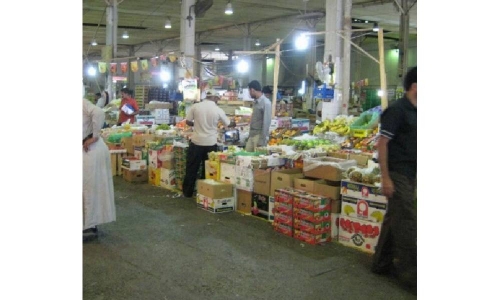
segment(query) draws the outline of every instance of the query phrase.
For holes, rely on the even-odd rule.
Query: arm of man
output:
[[[130,113],[131,117],[132,115],[136,115],[139,114],[140,110],[140,108],[139,108],[136,100],[134,100],[131,102],[133,109],[134,107],[134,111],[131,115]]]
[[[235,123],[228,118],[223,110],[219,107],[217,107],[218,112],[220,120],[222,120],[223,123],[225,127],[235,127],[236,125]]]
[[[105,120],[105,114],[103,110],[87,100],[84,104],[84,109],[90,117],[92,121],[92,138],[86,140],[83,146],[86,152],[88,150],[90,145],[98,140],[100,136],[101,130],[104,124]]]
[[[263,146],[267,145],[267,141],[269,134],[269,130],[271,122],[272,107],[270,101],[266,101],[265,103],[264,101],[263,116],[263,124],[262,129],[261,138],[259,142],[260,145]]]
[[[188,111],[186,117],[186,124],[189,126],[194,126],[194,117],[195,105],[193,105]]]
[[[392,181],[390,177],[388,164],[389,154],[388,145],[390,141],[397,133],[399,129],[402,119],[401,111],[400,113],[397,109],[391,108],[387,108],[383,113],[381,117],[381,127],[380,136],[377,145],[378,155],[378,159],[382,177],[381,180],[382,188],[382,192],[387,198],[392,197],[394,190],[394,186]]]

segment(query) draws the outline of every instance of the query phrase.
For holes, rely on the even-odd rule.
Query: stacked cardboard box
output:
[[[218,213],[234,211],[235,207],[235,201],[232,184],[223,183],[210,179],[201,179],[197,181],[197,206],[202,209],[209,211],[213,213]]]
[[[379,187],[372,185],[355,182],[347,180],[342,180],[341,184],[342,204],[341,213],[339,221],[339,242],[347,246],[352,247],[370,253],[374,253],[380,234],[383,220],[387,207],[387,201],[386,197],[382,195]]]
[[[186,159],[188,147],[176,146],[174,146],[173,151],[174,155],[175,167],[174,166],[176,182],[177,189],[182,190],[182,186],[185,175],[186,163]]]

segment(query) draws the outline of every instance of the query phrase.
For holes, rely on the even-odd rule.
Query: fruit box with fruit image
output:
[[[382,223],[385,214],[387,210],[387,203],[383,203],[350,197],[342,196],[341,210],[341,214],[345,216],[355,217],[364,220],[378,223]]]
[[[360,219],[341,215],[339,221],[339,235],[338,239],[340,243],[346,246],[355,248],[368,253],[374,253],[380,235],[382,224],[366,221]]]
[[[341,182],[341,193],[342,197],[346,196],[354,198],[380,202],[387,203],[387,199],[381,192],[380,187],[373,185],[356,182],[343,179]]]

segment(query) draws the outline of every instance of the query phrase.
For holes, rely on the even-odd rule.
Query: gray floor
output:
[[[370,256],[357,250],[335,243],[313,246],[273,231],[271,223],[235,212],[220,214],[212,214],[196,207],[195,200],[182,198],[167,190],[147,184],[134,184],[126,182],[120,177],[114,177],[117,221],[112,223],[99,226],[99,237],[83,242],[83,299],[123,300],[128,299],[186,300],[193,299],[416,299],[415,295],[400,287],[394,279],[373,274],[369,270]]]

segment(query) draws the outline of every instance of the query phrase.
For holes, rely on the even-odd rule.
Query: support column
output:
[[[344,40],[343,55],[344,60],[343,63],[342,100],[340,113],[344,115],[348,115],[349,102],[350,98],[350,88],[351,78],[350,74],[351,66],[351,44],[347,41],[350,41],[352,33],[351,20],[352,0],[344,0],[344,16],[343,33],[346,38],[345,42]]]
[[[180,46],[181,56],[184,56],[185,66],[179,69],[179,77],[185,78],[189,78],[194,77],[194,62],[193,58],[195,57],[195,23],[194,6],[191,10],[191,15],[190,12],[190,7],[195,4],[195,0],[182,0],[181,11],[181,27]],[[189,20],[187,16],[191,16]]]
[[[334,62],[335,52],[334,54],[336,40],[336,36],[335,32],[337,31],[335,19],[337,7],[337,0],[326,0],[326,7],[325,12],[326,10],[325,23],[325,38],[324,55],[323,62]]]
[[[201,51],[201,45],[200,47],[201,41],[201,35],[198,33],[196,33],[195,43],[196,47],[195,46],[196,53],[195,58],[196,60],[193,67],[194,72],[195,76],[196,76],[201,79],[202,70],[202,66],[201,62],[202,58]]]
[[[334,55],[335,59],[334,72],[334,98],[333,100],[334,110],[337,114],[341,112],[342,105],[343,101],[342,95],[343,73],[343,40],[337,33],[336,35],[335,50]],[[343,27],[343,20],[344,0],[337,0],[336,21],[336,30],[341,30]]]
[[[402,78],[407,71],[407,55],[409,32],[409,15],[408,0],[401,0],[401,7],[402,11],[400,11],[400,24],[399,33],[400,39],[398,45],[399,56],[398,69],[398,78]]]
[[[117,0],[110,0],[111,4],[107,6],[106,11],[107,18],[106,19],[106,48],[108,52],[110,58],[115,58],[117,50],[117,28],[118,20],[117,5]],[[116,94],[111,72],[108,71],[107,81],[106,84],[107,88],[105,89],[109,92],[110,100],[116,99]],[[108,63],[112,61],[107,61]]]
[[[127,87],[132,90],[134,90],[135,86],[135,74],[131,69],[131,62],[132,60],[136,60],[136,58],[130,58],[133,57],[135,52],[134,46],[130,46],[129,49],[129,53],[128,58],[129,56],[128,62],[129,68],[128,66],[127,77]]]

